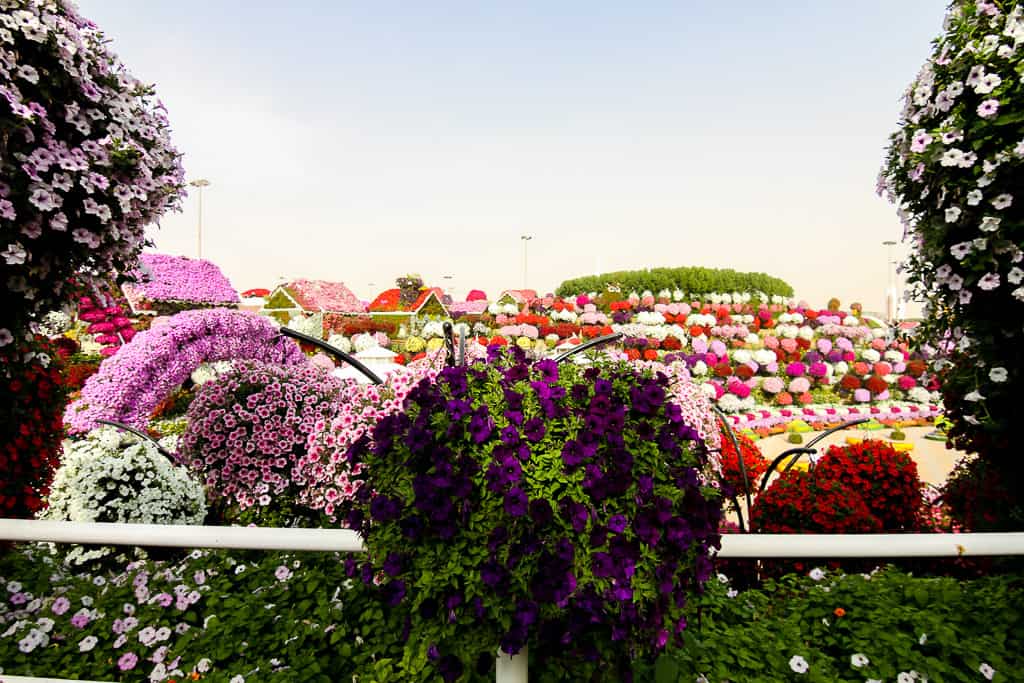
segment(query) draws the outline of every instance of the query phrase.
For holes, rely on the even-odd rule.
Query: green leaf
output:
[[[655,666],[655,683],[677,683],[680,673],[678,664],[670,655],[663,654],[657,658]]]

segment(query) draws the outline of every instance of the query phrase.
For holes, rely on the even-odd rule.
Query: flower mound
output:
[[[145,228],[168,209],[177,209],[184,187],[180,156],[170,143],[168,121],[151,88],[129,74],[108,48],[108,42],[93,23],[79,16],[71,3],[48,1],[4,3],[0,58],[0,128],[5,132],[0,162],[4,169],[0,192],[0,308],[5,317],[0,326],[18,331],[36,314],[58,308],[69,299],[69,282],[73,275],[88,286],[112,274],[130,270],[145,241]]]
[[[210,490],[242,510],[255,506],[262,508],[287,506],[295,497],[304,482],[297,464],[306,452],[306,445],[311,433],[331,419],[337,408],[345,384],[314,365],[278,366],[256,361],[238,361],[228,372],[202,385],[187,413],[188,426],[179,444],[179,460],[201,475]]]
[[[882,531],[913,531],[919,529],[924,500],[915,462],[905,453],[896,451],[891,445],[880,441],[867,440],[855,446],[831,446],[810,474],[793,469],[781,475],[756,500],[751,513],[752,526],[762,531],[777,533],[815,532],[824,533],[866,533]]]
[[[239,302],[238,294],[218,266],[207,260],[199,260],[178,256],[145,253],[140,256],[140,268],[136,275],[139,279],[138,283],[125,286],[126,291],[141,299],[152,302],[184,302],[209,305],[234,304]]]
[[[172,317],[167,323],[140,333],[116,355],[104,361],[98,373],[87,379],[80,398],[67,407],[64,418],[72,433],[86,432],[96,427],[98,418],[113,420],[143,428],[152,412],[203,363],[239,359],[251,359],[290,365],[305,364],[307,360],[295,344],[282,336],[269,320],[253,313],[224,309],[184,311]]]
[[[172,465],[150,442],[140,442],[136,436],[124,434],[113,428],[107,427],[92,431],[84,440],[67,442],[61,466],[57,471],[47,500],[48,506],[39,516],[43,519],[80,522],[101,522],[202,525],[206,514],[205,493],[201,485],[190,477],[186,468]],[[86,550],[79,546],[71,549],[66,560],[75,565],[110,554],[110,549]]]
[[[455,680],[470,666],[489,665],[496,647],[513,654],[529,644],[536,656],[557,659],[570,654],[594,661],[603,656],[619,657],[606,665],[627,666],[630,657],[659,650],[685,627],[681,605],[711,574],[710,550],[718,545],[721,502],[718,490],[707,484],[711,469],[703,443],[667,395],[667,377],[617,364],[584,368],[541,361],[530,367],[516,351],[492,364],[442,370],[435,383],[421,382],[407,396],[404,412],[384,417],[373,431],[373,446],[361,438],[349,451],[350,463],[366,468],[347,521],[363,534],[370,552],[361,567],[363,581],[378,580],[385,601],[408,614],[409,641],[428,645],[425,655],[445,680]]]
[[[744,480],[739,465],[739,457],[731,439],[726,435],[721,436],[721,450],[722,474],[724,481],[732,487],[739,496],[746,493],[753,494],[757,492],[760,479],[768,467],[768,463],[763,456],[760,449],[753,440],[742,434],[735,434],[745,468],[747,485],[744,487]]]
[[[364,436],[370,439],[373,429],[383,417],[400,412],[407,394],[423,379],[432,380],[438,372],[427,364],[418,364],[390,372],[381,386],[347,381],[337,399],[337,410],[333,419],[326,423],[318,423],[309,438],[308,451],[299,461],[297,477],[306,483],[299,493],[299,502],[312,509],[319,510],[336,522],[336,508],[354,495],[361,482],[357,477],[363,467],[358,463],[350,468],[347,458],[348,450]]]

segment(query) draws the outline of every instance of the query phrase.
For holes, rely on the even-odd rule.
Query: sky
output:
[[[890,267],[885,240],[900,240],[903,232],[892,206],[874,192],[888,137],[896,129],[903,91],[921,67],[940,28],[946,3],[940,0],[740,0],[730,2],[569,0],[370,2],[331,0],[79,0],[80,12],[100,25],[129,71],[155,88],[166,107],[189,180],[209,179],[202,198],[202,256],[219,264],[239,291],[300,277],[341,281],[366,300],[410,271],[462,298],[470,287],[492,294],[524,285],[549,292],[566,278],[616,270],[694,265],[770,273],[791,283],[799,296],[822,307],[831,296],[881,311]],[[148,232],[159,252],[196,256],[199,195],[193,188],[180,213],[169,214]]]

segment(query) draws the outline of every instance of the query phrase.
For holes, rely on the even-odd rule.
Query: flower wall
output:
[[[1024,202],[1020,195],[1024,154],[1024,90],[1019,77],[1024,60],[1020,45],[1024,37],[1024,8],[1018,3],[957,0],[950,5],[942,35],[936,39],[932,55],[908,89],[898,131],[893,134],[878,188],[896,205],[913,251],[906,265],[912,296],[928,303],[922,338],[941,353],[943,389],[952,425],[950,434],[957,447],[980,454],[987,464],[976,465],[1014,491],[1024,491],[1024,468],[1018,453],[1016,435],[1022,413],[1018,396],[1024,377],[1024,330],[1014,322],[1024,317]],[[1017,529],[1024,516],[1024,498],[1018,493],[1013,504],[994,507],[993,528]]]
[[[162,254],[145,253],[140,255],[138,269],[132,274],[137,280],[133,283],[126,283],[123,287],[125,294],[136,310],[151,310],[161,312],[175,312],[183,306],[189,307],[233,305],[239,302],[238,294],[229,281],[215,264],[209,261]]]

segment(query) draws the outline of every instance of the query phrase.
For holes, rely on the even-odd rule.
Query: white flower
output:
[[[951,207],[946,209],[945,214],[945,221],[948,223],[952,223],[957,221],[961,215],[962,211],[959,207]]]
[[[869,660],[867,656],[861,653],[856,653],[851,656],[851,665],[855,668],[861,668],[869,664]]]
[[[998,383],[1005,382],[1008,378],[1008,372],[1006,368],[1002,367],[995,367],[990,370],[989,375],[991,381]]]
[[[1012,195],[1005,193],[998,196],[990,202],[998,210],[1002,210],[1011,206],[1013,199]]]
[[[968,255],[969,255],[972,249],[970,242],[961,242],[950,247],[950,254],[958,260],[963,260]]]
[[[983,193],[979,190],[976,189],[969,192],[967,196],[967,204],[971,206],[975,206],[979,204],[983,198]]]
[[[977,114],[982,118],[992,118],[998,113],[999,107],[999,101],[995,99],[988,99],[979,104],[976,110]]]
[[[924,646],[927,642],[928,638],[926,632],[919,637],[919,645]],[[969,398],[966,400],[978,400],[976,399],[969,399]],[[978,392],[973,392],[976,393]],[[979,397],[980,399],[980,394]]]
[[[13,342],[13,336],[10,330],[6,328],[0,328],[0,347],[6,346]]]
[[[1023,279],[1024,281],[1024,270],[1016,266],[1011,269],[1007,275],[1007,281],[1011,284],[1020,284]]]
[[[980,230],[986,232],[993,232],[997,230],[1001,222],[1000,218],[987,216],[983,218],[979,227]]]
[[[913,152],[924,152],[934,139],[926,130],[921,129],[921,130],[916,131],[912,139],[911,150]]]
[[[799,674],[803,674],[807,672],[809,666],[806,660],[802,656],[794,655],[789,661],[789,665],[792,671]]]
[[[979,671],[986,679],[991,681],[995,673],[995,669],[988,664],[983,662],[979,667]]]
[[[961,165],[964,159],[964,152],[956,148],[951,148],[944,153],[940,160],[940,164],[945,167],[952,167]]]
[[[27,258],[28,254],[24,247],[18,241],[12,244],[8,244],[6,250],[0,254],[4,258],[7,265],[13,265],[24,264]]]
[[[98,641],[97,636],[89,635],[82,639],[79,643],[79,650],[82,652],[86,652],[90,651],[94,648]]]
[[[808,575],[811,579],[815,581],[819,581],[823,579],[825,575],[824,571],[821,569],[816,567],[811,570]]]
[[[973,293],[965,289],[960,291],[958,299],[959,299],[960,304],[965,305],[969,304],[973,297]]]
[[[979,94],[989,94],[1002,83],[1001,78],[995,74],[985,74],[974,87],[975,92]]]
[[[1024,286],[1015,289],[1012,293],[1013,296],[1020,301],[1024,301]]]
[[[245,678],[241,675],[236,675],[230,679],[229,683],[245,683]]]
[[[915,683],[915,677],[911,673],[905,672],[900,672],[897,677],[897,683]]]

